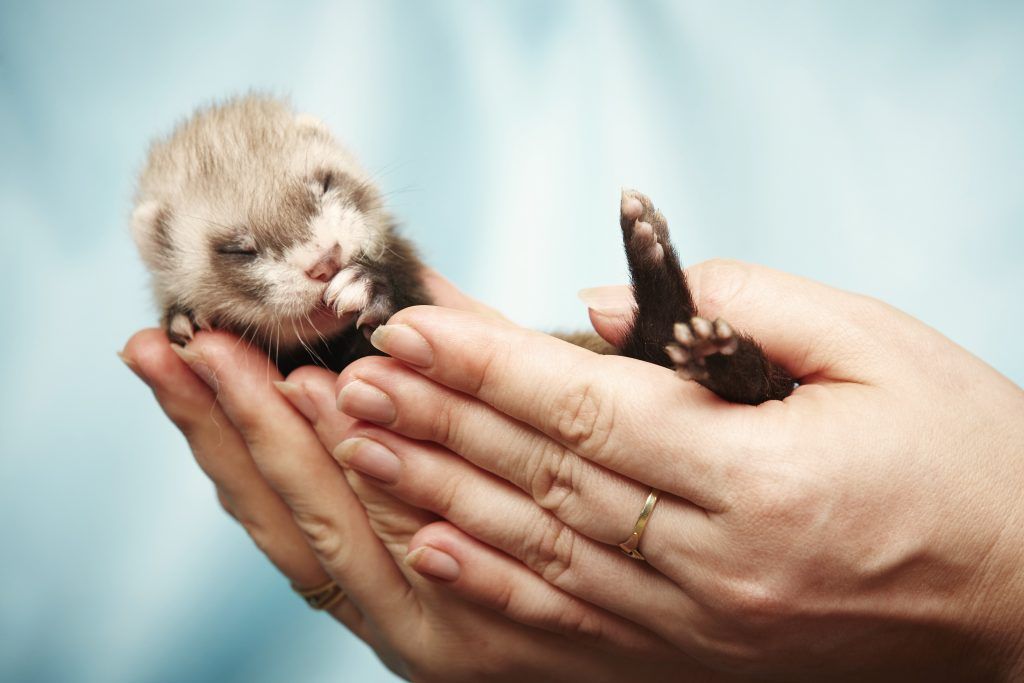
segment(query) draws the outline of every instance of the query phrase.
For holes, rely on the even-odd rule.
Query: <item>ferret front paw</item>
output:
[[[340,316],[358,312],[359,316],[356,320],[356,329],[362,329],[367,337],[377,327],[388,320],[395,311],[395,307],[392,298],[386,293],[385,288],[379,286],[368,273],[356,266],[350,266],[339,273],[329,284],[324,295],[324,303]]]
[[[363,271],[357,267],[350,266],[340,271],[328,284],[323,296],[324,303],[336,313],[339,317],[348,314],[363,310],[370,301],[372,284]]]
[[[739,345],[739,337],[727,322],[720,318],[712,322],[704,318],[695,316],[686,323],[676,323],[673,329],[674,342],[665,347],[666,352],[681,377],[700,381],[707,380],[709,376],[705,361],[708,356],[719,354],[727,356],[735,353]]]
[[[173,308],[165,312],[163,321],[166,334],[171,343],[183,346],[189,343],[193,339],[194,333],[200,329],[200,325],[196,321],[191,312]]]
[[[368,338],[376,328],[385,323],[396,311],[391,298],[385,295],[374,297],[370,304],[362,311],[356,322],[357,329],[361,329],[366,337]]]

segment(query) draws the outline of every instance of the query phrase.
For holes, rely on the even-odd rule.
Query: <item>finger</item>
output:
[[[361,394],[376,392],[386,397],[393,407],[394,419],[380,424],[391,431],[416,440],[431,440],[478,466],[517,486],[560,520],[587,537],[606,544],[617,544],[628,538],[650,488],[582,458],[536,430],[502,414],[486,404],[432,382],[393,359],[375,358],[363,361],[340,393],[339,407],[353,418],[372,420],[377,416],[367,409]],[[657,565],[655,558],[687,559],[706,556],[718,547],[716,517],[686,501],[665,497],[645,532],[642,551]]]
[[[878,302],[809,280],[757,265],[720,259],[697,264],[685,270],[696,307],[702,316],[709,319],[724,318],[734,327],[758,340],[772,358],[786,367],[795,376],[806,380],[824,374],[833,379],[858,379],[871,366],[860,361],[870,360],[873,354],[842,355],[836,364],[835,341],[841,340],[850,348],[866,344],[869,349],[878,349],[878,343],[871,330],[857,323],[867,318],[873,319],[888,309]],[[588,308],[595,330],[613,345],[620,346],[629,330],[635,315],[635,302],[631,288],[625,285],[586,288],[578,294]]]
[[[656,630],[692,616],[697,607],[675,583],[643,563],[627,558],[618,550],[583,537],[507,483],[485,473],[436,445],[414,441],[368,425],[357,425],[351,438],[341,443],[334,454],[342,465],[373,477],[375,483],[413,506],[431,510],[477,539],[520,560],[549,583],[581,599]],[[377,467],[382,461],[398,460],[398,470]]]
[[[624,345],[631,330],[636,313],[636,306],[631,287],[624,285],[616,285],[591,288],[582,290],[577,295],[587,306],[590,319],[595,331],[604,339],[619,349]]]
[[[411,608],[407,583],[368,525],[365,512],[349,488],[342,473],[324,450],[307,420],[292,407],[270,382],[282,378],[263,353],[237,345],[235,337],[220,333],[199,333],[189,347],[192,370],[217,385],[219,402],[227,417],[242,435],[260,473],[288,506],[292,517],[321,564],[344,589],[363,614],[382,627],[393,626],[400,632]]]
[[[230,503],[232,513],[257,545],[290,581],[305,586],[322,584],[327,577],[293,520],[289,509],[261,475],[253,462],[243,439],[216,403],[213,393],[172,351],[164,332],[152,328],[133,335],[122,353],[134,362],[140,375],[150,386],[163,410],[185,436],[200,467],[213,482],[223,498]]]
[[[334,605],[324,610],[344,625],[358,637],[374,647],[377,640],[376,634],[368,627],[364,616],[355,605],[343,593],[340,599],[335,601]],[[324,585],[330,579],[317,562],[316,566],[320,577],[317,583],[307,583],[302,580],[292,579],[291,584],[296,591],[301,591]],[[236,521],[241,522],[242,517],[236,509],[236,504],[217,488],[217,499],[224,511]],[[308,555],[313,556],[310,550]]]
[[[861,381],[877,379],[877,358],[886,358],[882,345],[889,342],[887,335],[879,336],[875,323],[892,310],[880,302],[797,276],[762,266],[735,261],[717,259],[692,266],[686,271],[693,298],[702,316],[709,319],[723,318],[734,328],[755,338],[764,348],[768,356],[785,367],[793,376],[806,382],[821,378],[837,381]]]
[[[158,401],[168,416],[184,434],[201,469],[214,483],[221,506],[245,529],[256,545],[293,585],[302,588],[322,585],[329,579],[293,519],[290,510],[259,473],[241,436],[217,404],[211,389],[194,374],[172,350],[164,332],[150,329],[136,334],[129,341],[122,354],[141,378],[151,386]],[[363,615],[353,603],[343,600],[330,609],[330,613],[360,638],[372,645],[377,637],[367,628]]]
[[[441,583],[458,595],[493,610],[518,623],[560,634],[593,646],[614,648],[624,654],[651,656],[671,654],[674,649],[648,630],[589,604],[556,588],[512,558],[469,536],[447,522],[437,522],[421,529],[411,541],[405,562],[419,573]]]
[[[426,376],[457,391],[476,397],[508,416],[530,425],[583,457],[644,484],[673,492],[709,509],[721,509],[732,494],[731,470],[740,468],[749,457],[748,444],[731,437],[741,431],[734,422],[753,408],[736,406],[722,411],[722,401],[694,383],[680,382],[671,371],[651,364],[613,356],[600,356],[542,334],[459,311],[430,307],[413,307],[400,312],[373,334],[373,344]],[[338,381],[343,384],[361,368],[359,361],[347,368]],[[672,450],[648,444],[676,444]]]
[[[407,553],[406,547],[410,538],[422,527],[437,520],[436,515],[410,506],[377,487],[370,485],[361,477],[347,477],[348,483],[365,510],[369,523],[375,534],[389,551],[398,566],[407,577],[416,576],[414,572],[408,571],[402,561]],[[311,420],[321,442],[327,450],[331,450],[341,442],[353,424],[353,420],[336,410],[336,402],[333,389],[337,376],[321,368],[303,367],[290,374],[286,383],[278,383],[278,387],[289,401]]]

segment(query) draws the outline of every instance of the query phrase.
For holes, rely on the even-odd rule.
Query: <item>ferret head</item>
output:
[[[152,147],[140,178],[132,224],[134,239],[153,276],[157,298],[165,310],[188,311],[199,326],[220,328],[248,334],[261,343],[291,346],[316,333],[329,334],[346,326],[369,294],[349,267],[358,259],[372,259],[384,249],[392,226],[367,175],[318,120],[295,114],[285,103],[268,97],[247,96],[201,110]]]

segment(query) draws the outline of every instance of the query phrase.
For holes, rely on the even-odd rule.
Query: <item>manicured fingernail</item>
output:
[[[399,478],[401,467],[400,460],[393,452],[378,442],[364,438],[354,437],[341,442],[333,451],[333,456],[341,465],[376,479],[386,484],[396,484]]]
[[[309,396],[303,386],[285,381],[279,381],[272,383],[280,392],[292,405],[297,410],[312,423],[315,424],[318,419],[318,412],[315,404]]]
[[[337,399],[337,406],[339,410],[351,417],[378,423],[391,423],[396,417],[396,409],[389,396],[379,389],[361,380],[354,380],[345,386],[340,392]]]
[[[130,358],[122,351],[117,351],[116,353],[118,357],[136,376],[145,381],[145,379],[140,372],[139,366],[134,359]]]
[[[190,368],[196,375],[206,383],[215,391],[219,391],[219,385],[215,375],[202,355],[177,344],[170,344],[171,348]]]
[[[579,290],[578,295],[579,299],[591,309],[601,314],[609,316],[623,315],[631,312],[635,304],[630,288],[623,286],[604,286]]]
[[[417,366],[428,367],[434,363],[434,356],[431,348],[425,338],[417,331],[408,325],[400,324],[389,324],[377,328],[371,336],[370,340],[374,347],[393,357]]]
[[[404,560],[405,564],[419,573],[447,582],[455,581],[460,576],[460,566],[454,557],[438,549],[428,546],[422,546],[409,553]]]

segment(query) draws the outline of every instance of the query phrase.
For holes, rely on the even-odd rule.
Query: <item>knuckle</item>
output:
[[[429,438],[436,443],[444,445],[451,445],[454,434],[454,426],[458,423],[457,408],[454,400],[450,397],[446,397],[438,401],[429,425]]]
[[[793,597],[783,590],[774,582],[756,575],[724,578],[719,584],[716,597],[719,610],[735,623],[743,624],[751,637],[777,626],[793,612]]]
[[[348,554],[336,524],[333,520],[316,512],[295,510],[292,515],[299,528],[305,536],[309,545],[313,551],[322,561],[324,565],[333,569],[343,569],[348,560]]]
[[[578,448],[590,453],[597,453],[603,450],[610,439],[614,418],[614,402],[604,398],[598,390],[589,383],[584,382],[571,387],[559,395],[554,408],[556,437],[572,448]]]
[[[239,522],[238,516],[234,510],[233,507],[226,496],[222,491],[218,490],[217,493],[217,499],[223,511],[229,516]]]
[[[260,520],[249,515],[233,513],[229,509],[229,513],[241,525],[258,549],[266,555],[270,556],[273,547],[274,535]]]
[[[570,500],[574,497],[577,477],[578,463],[576,456],[558,445],[549,443],[526,461],[526,477],[531,495],[537,503],[561,518],[562,512]]]
[[[508,364],[512,349],[506,345],[498,342],[491,342],[487,347],[478,366],[472,374],[474,378],[469,389],[470,394],[476,396],[482,396],[489,392],[491,386],[501,382],[501,375]]]
[[[578,605],[573,608],[562,610],[558,613],[556,630],[568,634],[572,634],[585,640],[599,642],[604,640],[603,621],[593,612]]]
[[[573,568],[573,560],[576,549],[576,537],[574,532],[566,525],[549,515],[545,515],[533,531],[527,535],[528,542],[525,554],[526,563],[548,582],[556,586],[562,586],[570,577],[570,573]]]
[[[514,607],[515,595],[515,585],[511,582],[499,582],[494,585],[495,592],[491,599],[491,605],[494,610],[500,614],[510,615]]]
[[[809,529],[820,515],[823,502],[823,488],[797,466],[782,465],[776,463],[751,482],[751,486],[747,490],[748,498],[747,502],[754,516],[763,524],[767,524],[769,528],[794,533]]]
[[[429,506],[434,512],[444,518],[448,519],[452,517],[458,501],[461,490],[460,481],[458,477],[449,477],[441,482],[439,486],[434,489],[433,498],[433,505]]]

